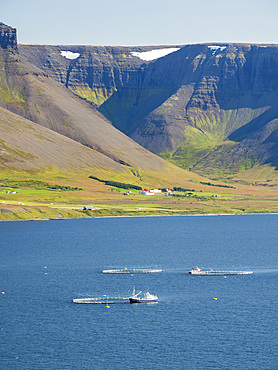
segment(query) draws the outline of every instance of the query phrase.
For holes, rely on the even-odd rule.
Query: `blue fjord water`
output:
[[[278,283],[278,215],[260,215],[226,216],[148,217],[10,222],[0,222],[0,290],[6,294],[0,294],[0,369],[121,369],[131,367],[135,369],[182,369],[193,366],[202,369],[278,369],[277,331]],[[129,296],[134,286],[142,291],[149,290],[159,296],[158,304],[111,304],[109,310],[105,305],[83,304],[72,304],[71,299],[80,295],[86,296]],[[250,269],[255,271],[254,275],[238,276],[189,276],[186,271],[197,265],[202,268],[225,269]],[[102,269],[113,267],[149,267],[161,267],[164,272],[156,274],[114,275],[101,274]]]

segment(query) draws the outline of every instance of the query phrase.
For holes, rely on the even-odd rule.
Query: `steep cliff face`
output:
[[[210,171],[215,164],[234,172],[251,166],[257,162],[274,162],[278,159],[277,146],[274,133],[277,129],[278,105],[278,46],[268,46],[228,44],[224,45],[188,45],[176,52],[149,64],[145,70],[137,94],[129,99],[133,90],[127,85],[117,91],[99,108],[119,128],[142,145],[156,153],[164,153],[163,156],[183,167]],[[229,147],[229,154],[224,162],[223,155]],[[268,140],[268,145],[263,144]]]
[[[162,47],[121,48],[117,47],[61,46],[40,46],[20,45],[19,49],[22,56],[82,97],[98,106],[100,111],[119,129],[146,148],[185,168],[194,168],[199,171],[210,171],[215,166],[234,172],[251,167],[255,163],[276,163],[278,159],[276,134],[278,113],[278,47],[273,45],[226,44],[216,45],[203,44],[199,45],[187,45],[164,57],[149,61],[141,60],[141,53]],[[62,55],[62,51],[69,51],[77,56],[72,60]]]
[[[63,84],[77,94],[89,101],[99,106],[110,97],[113,93],[127,84],[131,87],[137,89],[144,69],[148,63],[130,54],[135,51],[143,52],[150,49],[150,47],[143,47],[139,48],[131,47],[110,47],[106,46],[102,47],[84,46],[54,46],[32,45],[19,45],[19,51],[21,56],[31,63],[47,73],[50,77]]]
[[[17,111],[17,109],[22,109],[25,104],[25,96],[26,84],[23,77],[25,74],[20,67],[20,60],[19,56],[17,52],[17,45],[16,30],[10,27],[0,23],[0,105],[4,107],[9,108],[10,107],[13,111]]]
[[[17,51],[17,40],[16,29],[13,28],[6,25],[1,22],[0,23],[0,47],[3,49],[7,49],[10,51],[12,50]]]
[[[177,123],[181,120],[193,127],[204,126],[207,131],[212,132],[222,130],[222,136],[230,133],[242,124],[239,120],[231,119],[226,119],[227,127],[213,126],[213,121],[219,117],[219,110],[227,111],[237,109],[246,108],[250,109],[263,108],[271,104],[276,98],[276,93],[278,82],[277,68],[278,60],[278,47],[261,48],[257,46],[227,45],[224,50],[218,49],[214,52],[208,45],[194,45],[185,47],[175,53],[158,60],[147,67],[137,96],[135,106],[130,106],[131,110],[127,119],[120,124],[132,133],[139,127],[148,123],[150,117],[159,122],[166,121],[167,124],[181,126]],[[113,104],[113,99],[117,100],[116,104],[125,103],[124,97],[126,91],[119,91],[101,108],[109,113]],[[138,118],[139,105],[145,106],[147,102],[148,106],[145,110],[144,119]],[[145,97],[147,91],[152,91],[151,97]],[[129,125],[131,119],[137,125]],[[124,86],[123,90],[130,86]]]

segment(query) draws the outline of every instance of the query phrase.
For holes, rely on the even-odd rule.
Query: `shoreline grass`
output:
[[[174,196],[166,196],[162,193],[151,196],[140,195],[138,191],[133,189],[131,195],[126,195],[126,189],[117,188],[84,176],[58,173],[48,174],[47,178],[38,174],[25,174],[21,177],[19,173],[12,174],[2,173],[0,177],[0,220],[37,220],[100,217],[113,217],[178,215],[239,214],[278,213],[278,186],[270,186],[266,183],[255,185],[236,184],[236,186],[226,187],[209,186],[211,184],[191,183],[194,189],[190,196],[185,191],[176,191]],[[98,209],[92,211],[83,211],[84,206],[93,206]],[[183,183],[174,185],[184,187]],[[8,193],[13,190],[17,193]],[[153,183],[153,188],[158,184]],[[213,197],[216,193],[218,197]]]
[[[260,214],[278,214],[278,205],[267,207],[258,207],[254,205],[245,206],[237,205],[232,206],[225,209],[221,207],[207,207],[194,206],[190,208],[183,209],[171,208],[156,208],[146,207],[138,209],[137,207],[126,209],[116,205],[112,207],[99,208],[93,211],[83,211],[80,209],[72,209],[58,208],[40,207],[36,206],[23,208],[22,206],[16,206],[12,209],[0,207],[0,221],[25,220],[38,220],[61,219],[97,218],[108,217],[122,217],[157,216],[164,216],[207,215],[211,215]]]

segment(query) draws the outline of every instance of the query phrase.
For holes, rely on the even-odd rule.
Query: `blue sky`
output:
[[[174,45],[205,42],[236,42],[259,43],[278,43],[278,0],[190,0],[97,0],[73,0],[0,0],[0,21],[18,29],[18,43],[36,44],[81,45]]]

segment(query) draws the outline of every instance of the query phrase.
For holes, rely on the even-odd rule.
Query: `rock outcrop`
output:
[[[16,29],[8,26],[0,22],[0,46],[1,48],[6,50],[17,51],[17,38]]]

